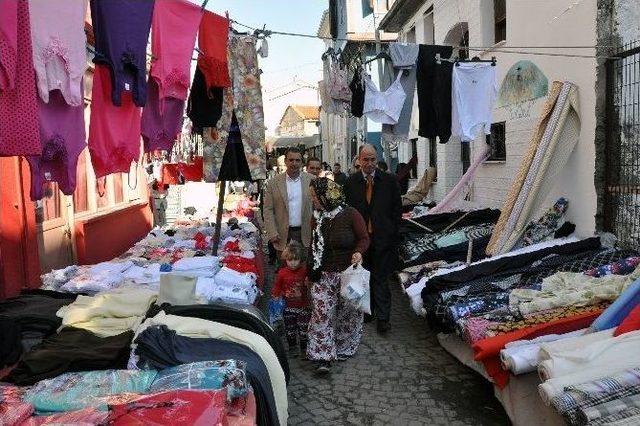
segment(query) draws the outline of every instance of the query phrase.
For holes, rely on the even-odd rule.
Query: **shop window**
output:
[[[468,142],[465,142],[461,143],[461,159],[462,163],[463,173],[464,175],[466,173],[470,166],[470,143]]]
[[[506,40],[507,19],[506,18],[506,0],[494,0],[494,25],[495,43],[498,43],[502,41]]]
[[[505,140],[506,142],[505,129],[505,122],[500,122],[491,124],[491,134],[486,136],[486,141],[490,146],[490,156],[487,161],[506,161],[506,147]]]

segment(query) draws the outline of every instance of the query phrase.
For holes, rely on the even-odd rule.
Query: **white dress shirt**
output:
[[[288,200],[289,224],[290,227],[300,227],[302,224],[302,183],[300,174],[296,179],[292,179],[287,173],[286,177],[286,181]]]

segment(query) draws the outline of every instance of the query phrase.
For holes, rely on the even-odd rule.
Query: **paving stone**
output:
[[[483,378],[458,362],[439,346],[435,334],[429,330],[424,319],[418,317],[411,311],[406,298],[396,286],[392,286],[391,331],[384,337],[377,335],[374,324],[365,324],[363,338],[358,353],[351,359],[333,364],[330,377],[316,377],[312,363],[298,357],[290,357],[291,379],[289,386],[289,425],[356,425],[361,426],[398,424],[411,426],[416,425],[452,426],[509,425],[508,418],[499,402],[494,398],[492,386]],[[266,266],[265,294],[270,294],[273,277],[273,267]],[[259,305],[266,310],[265,297]]]

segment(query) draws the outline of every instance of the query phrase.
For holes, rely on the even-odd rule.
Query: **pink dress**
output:
[[[25,0],[17,0],[17,17],[15,82],[12,89],[0,91],[0,156],[35,155],[40,155],[42,150],[38,126],[38,112],[35,83],[35,76],[32,58],[32,51],[29,18],[29,2]],[[15,3],[15,0],[0,0],[1,14],[0,24],[5,30],[5,23],[9,23],[9,32],[11,32],[11,16],[5,16],[5,10],[11,13],[12,8],[5,9],[5,6]]]
[[[131,91],[122,92],[122,106],[118,107],[111,102],[112,84],[108,66],[96,64],[93,78],[92,99],[89,133],[89,147],[92,164],[97,178],[118,172],[129,172],[131,163],[140,159],[141,143],[140,137],[141,121],[141,108],[134,106]]]
[[[84,30],[84,22],[87,8],[88,0],[46,0],[46,1],[30,1],[30,19],[32,32],[33,54],[33,62],[36,72],[38,92],[43,102],[49,102],[49,92],[57,89],[61,91],[66,102],[73,106],[82,106],[85,101],[81,82],[87,67],[86,38]]]
[[[0,15],[0,91],[14,88],[16,71],[17,37],[17,0],[0,0],[0,9],[2,12]]]

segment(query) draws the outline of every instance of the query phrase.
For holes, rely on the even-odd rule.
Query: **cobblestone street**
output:
[[[289,387],[289,425],[296,425],[487,425],[508,425],[509,421],[500,404],[493,396],[493,389],[485,380],[450,356],[440,347],[434,334],[428,331],[424,320],[415,316],[398,288],[394,286],[391,324],[393,328],[386,338],[376,334],[374,323],[366,324],[363,340],[355,357],[343,362],[334,363],[331,375],[327,377],[316,376],[311,362],[294,356],[290,359],[292,375]],[[267,288],[270,288],[272,273],[268,268]]]

